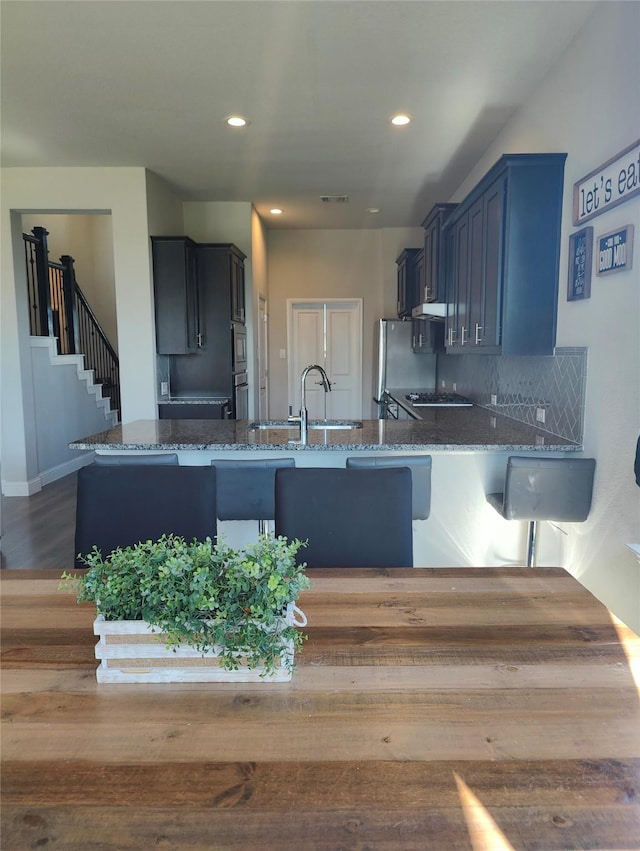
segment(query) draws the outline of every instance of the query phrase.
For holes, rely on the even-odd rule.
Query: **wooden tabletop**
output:
[[[640,658],[640,640],[564,570],[557,568],[310,570],[313,586],[299,600],[310,622],[292,682],[276,684],[97,685],[92,605],[76,605],[74,596],[58,590],[58,571],[2,571],[2,848],[119,849],[275,849],[377,849],[500,849],[640,849],[640,696],[631,671]]]

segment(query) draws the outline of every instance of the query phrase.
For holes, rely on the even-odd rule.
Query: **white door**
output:
[[[301,405],[301,374],[305,367],[311,364],[318,364],[326,370],[331,384],[331,393],[325,393],[319,373],[315,370],[309,374],[306,383],[306,403],[309,417],[313,419],[358,419],[362,417],[362,303],[360,299],[339,299],[331,301],[315,300],[300,301],[288,300],[289,324],[289,403],[293,413],[297,413]]]
[[[258,420],[268,419],[268,324],[267,303],[264,297],[260,295],[259,300],[258,335],[258,373],[259,385],[258,408]]]

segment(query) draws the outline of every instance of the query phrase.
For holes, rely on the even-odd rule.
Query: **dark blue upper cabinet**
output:
[[[503,156],[448,218],[445,225],[446,272],[447,282],[447,313],[445,339],[447,353],[456,354],[472,353],[545,355],[553,353],[555,347],[563,185],[566,154],[516,154]]]
[[[189,354],[198,351],[200,326],[199,290],[196,251],[196,244],[187,237],[179,236],[155,237],[151,236],[152,248],[157,354]]]
[[[397,314],[399,318],[411,317],[412,310],[421,299],[421,290],[424,285],[424,253],[423,249],[408,248],[403,250],[396,260],[397,268]]]
[[[453,204],[436,204],[430,211],[422,224],[424,231],[424,295],[420,294],[420,301],[424,298],[424,302],[438,302],[445,301],[446,294],[444,236],[444,226],[447,219],[455,209],[457,205]]]

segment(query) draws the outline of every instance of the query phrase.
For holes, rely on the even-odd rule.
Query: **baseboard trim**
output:
[[[95,454],[92,450],[78,456],[62,464],[41,473],[40,478],[43,487],[71,473],[75,472],[81,468],[93,462]]]
[[[92,463],[95,453],[90,450],[64,463],[43,472],[31,480],[14,482],[2,481],[2,494],[7,497],[30,496],[38,492],[45,486],[78,470],[82,467]]]
[[[19,497],[30,496],[40,491],[42,487],[41,480],[39,476],[35,478],[27,481],[10,481],[2,480],[1,484],[2,494],[5,497]]]

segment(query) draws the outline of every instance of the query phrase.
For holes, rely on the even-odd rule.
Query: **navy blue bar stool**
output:
[[[219,520],[258,520],[260,534],[266,534],[269,530],[269,521],[275,518],[275,479],[276,469],[295,467],[295,459],[291,457],[281,457],[270,459],[242,460],[215,460],[211,462],[217,472],[217,516]]]
[[[300,550],[297,557],[309,567],[413,567],[413,557],[411,487],[411,471],[405,467],[373,469],[315,468],[282,469],[276,472],[275,534],[308,541],[308,546]]]
[[[373,467],[378,468],[407,467],[411,470],[412,478],[412,520],[425,520],[430,516],[431,494],[431,481],[432,459],[429,455],[422,456],[413,454],[396,456],[383,455],[369,456],[351,456],[346,459],[346,468],[358,468]]]
[[[537,541],[537,522],[542,520],[561,522],[583,522],[587,518],[591,505],[596,459],[552,458],[539,458],[512,456],[508,458],[504,492],[487,494],[487,500],[506,520],[523,520],[529,522],[526,566],[534,566]]]
[[[77,554],[86,555],[96,544],[104,559],[114,548],[130,546],[142,541],[159,539],[163,534],[176,534],[190,542],[194,538],[202,542],[208,537],[215,539],[217,532],[216,509],[216,471],[209,466],[182,466],[175,464],[107,465],[91,464],[80,469],[78,473],[75,541],[76,567],[84,566],[77,558]]]

